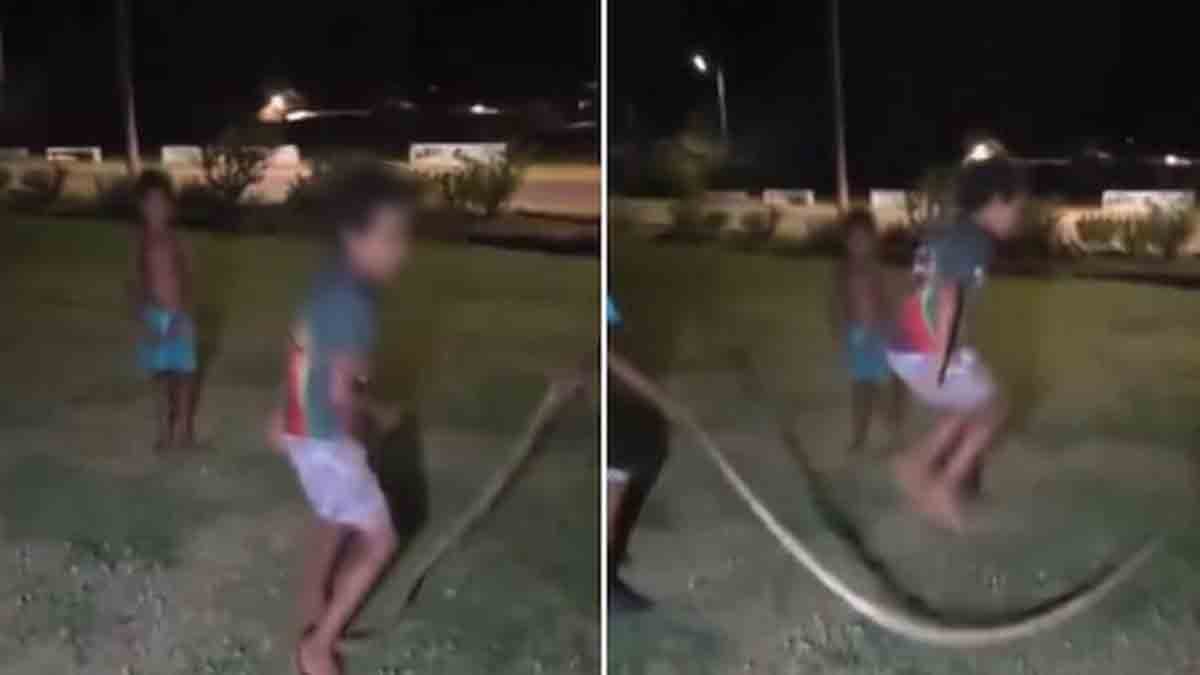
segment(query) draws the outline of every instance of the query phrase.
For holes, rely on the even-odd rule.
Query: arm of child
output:
[[[847,311],[846,305],[848,297],[845,272],[840,263],[835,265],[835,269],[831,293],[829,297],[829,315],[831,331],[836,346],[840,348],[844,347],[846,335]]]
[[[268,417],[266,429],[266,439],[268,447],[272,450],[280,454],[286,454],[287,450],[284,442],[285,428],[284,422],[283,403],[275,406]]]
[[[948,281],[941,284],[936,291],[936,320],[934,337],[937,350],[939,356],[937,372],[939,387],[944,381],[954,347],[953,342],[955,336],[959,315],[960,304],[962,300],[962,289],[960,284]]]
[[[330,400],[343,432],[349,436],[356,437],[359,430],[357,421],[364,410],[361,388],[368,375],[367,360],[360,355],[349,352],[343,352],[333,357],[330,381]]]
[[[654,400],[663,393],[656,384],[629,361],[610,348],[608,355],[608,369],[631,389],[649,400]]]

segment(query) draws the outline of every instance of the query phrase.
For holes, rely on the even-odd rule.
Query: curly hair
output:
[[[135,182],[132,189],[132,196],[135,203],[140,203],[152,192],[161,192],[169,201],[176,202],[176,195],[173,182],[169,174],[164,171],[153,169],[148,169],[143,171]]]
[[[360,162],[340,168],[324,179],[320,199],[324,204],[324,214],[332,223],[339,233],[360,232],[367,226],[372,211],[383,204],[412,209],[418,204],[421,192],[420,187],[414,180],[405,177],[382,162],[372,160]]]
[[[999,157],[988,160],[968,163],[963,169],[959,178],[956,198],[958,206],[966,213],[974,213],[988,204],[993,198],[998,197],[1007,202],[1024,194],[1027,189],[1024,171],[1010,159]]]

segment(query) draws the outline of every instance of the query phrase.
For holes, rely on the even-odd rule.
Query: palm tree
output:
[[[137,175],[141,170],[138,134],[136,119],[134,90],[132,72],[132,53],[131,20],[129,0],[116,0],[117,42],[117,55],[120,84],[125,116],[126,150],[127,164],[130,175]]]

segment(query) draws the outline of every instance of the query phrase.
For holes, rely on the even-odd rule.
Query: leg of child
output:
[[[890,402],[888,412],[888,422],[894,437],[899,437],[907,414],[908,400],[907,387],[901,379],[894,376],[890,378]]]
[[[915,444],[894,458],[893,467],[901,487],[912,500],[922,507],[928,504],[929,487],[934,480],[937,465],[940,459],[959,437],[968,417],[956,414],[948,414],[939,419],[932,430]]]
[[[156,452],[161,452],[169,447],[171,442],[172,408],[172,375],[164,372],[154,374],[153,381],[155,408],[156,439],[153,447]]]
[[[991,445],[1007,418],[1008,405],[1002,397],[997,396],[980,410],[971,416],[962,440],[955,452],[949,459],[942,477],[947,491],[956,496],[961,495],[965,487],[970,488],[972,482],[980,482],[982,465],[982,455]]]
[[[187,446],[194,444],[195,440],[194,422],[197,399],[196,377],[192,373],[180,373],[177,378],[175,409],[179,412],[176,422],[175,438]]]
[[[345,532],[339,525],[314,516],[314,522],[310,529],[310,534],[302,574],[298,607],[301,636],[316,626],[325,610],[330,588],[330,579]]]
[[[862,380],[852,382],[852,438],[849,450],[854,454],[865,448],[878,387],[875,382]]]
[[[349,549],[334,575],[331,595],[323,616],[309,636],[301,641],[300,658],[309,675],[337,675],[340,671],[334,649],[343,632],[364,601],[395,552],[397,539],[393,528],[389,525],[355,531],[348,543]]]
[[[622,538],[619,532],[620,520],[628,478],[622,477],[618,479],[611,477],[606,482],[607,508],[607,526],[609,563],[611,568],[615,568],[620,562],[620,557],[625,553],[618,550],[618,542]]]

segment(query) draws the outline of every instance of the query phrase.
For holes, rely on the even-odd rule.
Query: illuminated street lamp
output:
[[[991,139],[986,139],[974,143],[970,147],[964,159],[964,163],[983,162],[1006,153],[1003,147],[998,141]]]
[[[727,109],[726,105],[725,82],[723,69],[718,63],[716,67],[715,78],[718,99],[721,131],[722,138],[725,144],[729,145],[729,130]],[[702,75],[707,75],[710,70],[710,65],[703,55],[699,53],[694,53],[691,61],[695,69]]]
[[[286,121],[288,113],[292,103],[296,97],[289,92],[283,91],[278,91],[269,95],[267,102],[258,111],[258,119],[263,122],[277,123]]]

